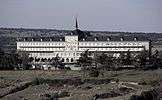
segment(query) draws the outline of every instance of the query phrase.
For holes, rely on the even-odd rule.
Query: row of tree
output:
[[[105,53],[94,53],[93,57],[89,56],[91,55],[91,51],[90,53],[88,50],[86,51],[85,52],[81,54],[81,56],[78,61],[78,65],[79,63],[83,69],[95,68],[100,69],[107,69],[107,70],[119,68],[123,68],[123,66],[133,66],[133,68],[141,68],[146,69],[146,68],[150,69],[148,68],[154,69],[158,68],[162,66],[162,64],[161,60],[159,56],[159,52],[157,50],[151,55],[149,55],[149,52],[144,50],[144,51],[141,52],[137,54],[134,54],[129,51],[125,52],[122,52],[118,58],[111,56],[113,55],[108,55]]]
[[[21,69],[29,69],[34,65],[36,68],[36,64],[35,61],[36,63],[38,59],[40,62],[40,59],[35,57],[36,58],[30,57],[29,58],[29,53],[28,53],[24,51],[20,51],[9,53],[4,52],[4,50],[0,48],[0,70],[6,70]],[[64,66],[60,57],[57,55],[58,56],[54,57],[51,59],[49,60],[45,59],[44,58],[42,62],[47,63],[45,64],[49,64],[49,61],[51,65],[58,68],[58,67],[61,68],[63,67],[61,66]]]
[[[107,53],[89,52],[88,50],[84,52],[83,52],[77,62],[82,68],[83,70],[88,69],[94,68],[97,69],[106,69],[106,70],[122,68],[125,65],[133,65],[135,69],[136,68],[146,68],[148,67],[153,68],[157,68],[162,66],[162,63],[160,58],[159,53],[157,50],[151,55],[149,55],[149,52],[145,50],[137,54],[136,55],[129,51],[125,52],[122,52],[118,58],[111,56],[113,55],[108,55]],[[31,62],[36,62],[37,58],[29,57],[29,55],[28,53],[24,51],[20,51],[13,53],[5,53],[1,48],[0,51],[0,70],[11,69],[18,69],[22,68],[25,69],[29,69],[33,63]],[[57,56],[50,59],[50,64],[54,66],[55,67],[64,67],[64,65],[60,57],[57,54]],[[93,53],[93,58],[92,56]]]
[[[18,69],[22,68],[25,69],[29,69],[29,66],[32,66],[28,63],[32,61],[32,59],[33,58],[29,57],[29,54],[25,52],[20,52],[22,51],[9,53],[4,52],[4,51],[1,47],[0,49],[0,70],[7,70]]]

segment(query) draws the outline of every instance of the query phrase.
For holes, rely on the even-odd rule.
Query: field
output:
[[[0,71],[0,99],[3,100],[59,100],[113,100],[129,100],[130,96],[133,95],[140,95],[142,91],[148,91],[154,88],[160,87],[159,83],[162,82],[162,69],[157,69],[159,70],[148,71],[130,70],[116,71],[118,72],[110,71],[104,71],[100,72],[103,73],[98,77],[89,77],[88,72],[76,71],[46,71],[40,70],[34,71],[36,70],[16,71]]]

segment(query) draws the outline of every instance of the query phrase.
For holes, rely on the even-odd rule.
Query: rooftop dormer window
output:
[[[110,41],[110,38],[107,38],[107,41]]]
[[[135,36],[134,41],[137,41],[137,38]]]
[[[122,37],[119,39],[122,41],[124,41],[124,38]]]
[[[97,41],[97,38],[95,38],[95,41]]]

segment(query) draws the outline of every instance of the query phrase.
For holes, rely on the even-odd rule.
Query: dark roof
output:
[[[96,36],[93,36],[84,38],[83,39],[79,41],[109,41],[107,40],[112,41],[121,41],[121,39],[124,41],[134,41],[136,38],[136,41],[147,41],[149,40],[145,37],[134,37],[126,36],[122,37],[118,36],[110,36],[112,37],[104,36],[98,36],[94,37]]]
[[[45,41],[65,41],[65,38],[63,37],[58,37],[60,36],[56,37],[31,37],[19,38],[18,41],[25,41],[23,40],[28,41],[42,41],[40,40]]]
[[[75,33],[69,34],[66,35],[78,35],[79,39],[79,41],[109,41],[107,40],[112,41],[121,41],[121,39],[124,41],[135,41],[135,39],[138,41],[148,41],[148,39],[146,37],[142,36],[138,37],[132,36],[93,36],[89,34],[87,35],[88,34],[79,30],[74,30],[76,31],[72,31]],[[18,41],[24,41],[25,38],[25,41],[41,41],[42,38],[42,41],[65,41],[65,37],[63,36],[55,36],[53,37],[31,37],[19,38]]]

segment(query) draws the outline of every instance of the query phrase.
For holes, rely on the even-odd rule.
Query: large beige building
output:
[[[64,63],[75,63],[78,58],[79,58],[81,53],[87,50],[88,50],[91,52],[102,52],[113,53],[114,56],[118,57],[120,54],[120,52],[125,52],[129,50],[129,51],[134,52],[139,52],[143,50],[149,50],[150,48],[150,41],[148,40],[140,39],[136,37],[103,37],[93,36],[89,34],[88,35],[84,32],[78,29],[78,26],[76,21],[76,30],[73,31],[69,34],[67,34],[63,37],[55,37],[37,38],[39,37],[33,38],[27,38],[17,41],[17,50],[25,51],[29,52],[30,56],[35,58],[44,59],[51,59],[57,55],[61,58]]]

